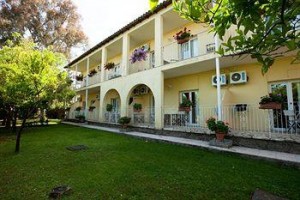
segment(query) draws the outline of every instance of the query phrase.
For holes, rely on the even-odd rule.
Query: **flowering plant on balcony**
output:
[[[96,73],[97,75],[97,73],[96,69],[93,69],[93,71],[92,69],[88,75],[90,77],[94,76]]]
[[[109,70],[114,68],[115,66],[116,65],[112,62],[109,62],[105,64],[104,67],[106,70]]]
[[[186,42],[190,40],[189,39],[192,37],[191,30],[187,30],[186,26],[184,29],[176,33],[177,34],[172,37],[178,42],[176,43],[181,44]]]
[[[274,93],[269,93],[268,95],[261,97],[259,104],[260,104],[260,109],[281,109],[283,101],[284,101],[284,96],[282,94]]]
[[[184,99],[183,98],[182,103],[179,104],[179,111],[184,111],[189,112],[190,111],[190,107],[194,104],[188,99]]]
[[[132,64],[138,61],[142,61],[143,60],[145,61],[147,57],[148,50],[144,48],[146,47],[143,46],[142,47],[135,49],[132,54],[130,60]]]

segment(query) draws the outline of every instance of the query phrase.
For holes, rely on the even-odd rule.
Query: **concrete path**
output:
[[[95,125],[81,124],[69,122],[63,122],[61,123],[71,125],[78,126],[92,129],[101,130],[122,134],[136,137],[149,139],[154,140],[158,140],[173,143],[185,145],[199,147],[219,151],[228,152],[260,158],[284,162],[292,163],[300,166],[300,154],[295,154],[273,151],[256,149],[244,147],[234,146],[228,149],[226,148],[222,148],[209,145],[207,141],[196,140],[170,136],[157,135],[144,133],[140,132],[120,132],[120,130],[116,128],[101,127]]]

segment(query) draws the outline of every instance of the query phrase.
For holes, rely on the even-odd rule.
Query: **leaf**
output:
[[[158,4],[159,0],[149,0],[150,9],[153,10],[155,9]]]

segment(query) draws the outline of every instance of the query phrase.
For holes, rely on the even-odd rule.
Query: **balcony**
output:
[[[106,80],[109,80],[117,78],[122,76],[122,73],[120,64],[116,64],[113,69],[108,70],[106,74]]]
[[[101,82],[101,72],[97,72],[97,73],[90,77],[89,78],[88,82],[88,86],[96,84]]]
[[[130,65],[129,66],[129,74],[131,74],[147,70],[151,69],[155,67],[155,59],[154,55],[155,56],[153,51],[147,54],[146,60],[138,61],[134,63],[131,63],[129,60]]]
[[[164,65],[190,59],[193,58],[209,54],[215,52],[214,35],[210,33],[207,31],[196,34],[191,39],[185,43],[179,44],[175,41],[166,45],[162,47],[162,55],[164,63],[163,62]]]

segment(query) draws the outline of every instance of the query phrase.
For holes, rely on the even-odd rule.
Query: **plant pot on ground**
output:
[[[221,142],[224,141],[224,137],[228,134],[229,130],[229,128],[228,123],[226,123],[222,121],[217,121],[215,118],[211,117],[206,121],[208,129],[215,132],[216,136],[216,140]]]
[[[123,127],[121,128],[126,129],[127,128],[129,123],[130,123],[131,119],[131,118],[124,116],[125,117],[121,117],[118,121],[118,123]]]

